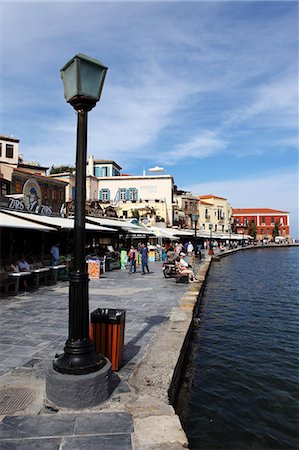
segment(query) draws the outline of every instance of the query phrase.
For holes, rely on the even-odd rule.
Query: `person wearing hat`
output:
[[[185,261],[186,254],[183,252],[181,252],[180,255],[180,264],[185,267],[188,268],[189,265],[187,261]]]
[[[199,281],[195,276],[193,270],[185,266],[182,262],[186,263],[186,261],[184,261],[181,255],[180,253],[180,255],[176,260],[176,266],[178,274],[183,275],[188,275],[188,278],[190,283],[199,282]]]

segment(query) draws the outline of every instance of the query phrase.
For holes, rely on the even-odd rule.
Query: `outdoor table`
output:
[[[47,282],[48,274],[50,270],[49,268],[40,268],[38,269],[33,269],[31,272],[32,275],[34,275],[33,280],[34,278],[34,287],[37,288],[38,288],[40,283],[40,279],[44,277],[45,281],[45,283]]]
[[[23,277],[27,276],[27,277],[31,275],[31,272],[27,271],[29,272],[8,272],[8,277],[15,278],[16,284],[15,282],[15,287],[14,294],[18,294],[19,290],[20,278]]]
[[[59,269],[65,269],[67,266],[64,264],[60,264],[58,265],[54,265],[49,267],[49,268],[51,271],[51,275],[52,275],[51,279],[51,283],[55,284],[57,281]]]

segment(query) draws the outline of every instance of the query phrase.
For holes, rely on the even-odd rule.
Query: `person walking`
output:
[[[136,274],[136,263],[138,256],[138,254],[136,250],[133,245],[132,245],[128,254],[129,266],[129,274],[132,274],[132,269]]]
[[[142,242],[141,249],[141,254],[142,270],[142,274],[143,276],[146,272],[145,271],[146,268],[148,274],[150,271],[149,272],[148,261],[148,250],[145,244],[143,243]]]
[[[189,256],[192,255],[194,248],[193,244],[189,241],[188,245],[187,246],[187,253]]]

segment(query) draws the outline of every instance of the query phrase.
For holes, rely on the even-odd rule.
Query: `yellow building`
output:
[[[209,194],[211,195],[203,195],[199,196],[200,200],[199,211],[200,211],[199,226],[199,231],[210,231],[215,238],[218,234],[231,232],[231,226],[232,208],[226,198],[216,196]]]

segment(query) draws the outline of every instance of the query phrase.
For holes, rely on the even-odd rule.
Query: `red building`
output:
[[[269,239],[273,239],[273,230],[276,223],[279,225],[279,236],[286,238],[290,238],[289,221],[289,212],[265,208],[233,208],[233,213],[232,215],[235,232],[239,234],[247,234],[250,224],[254,223],[257,228],[257,233],[256,240]]]

